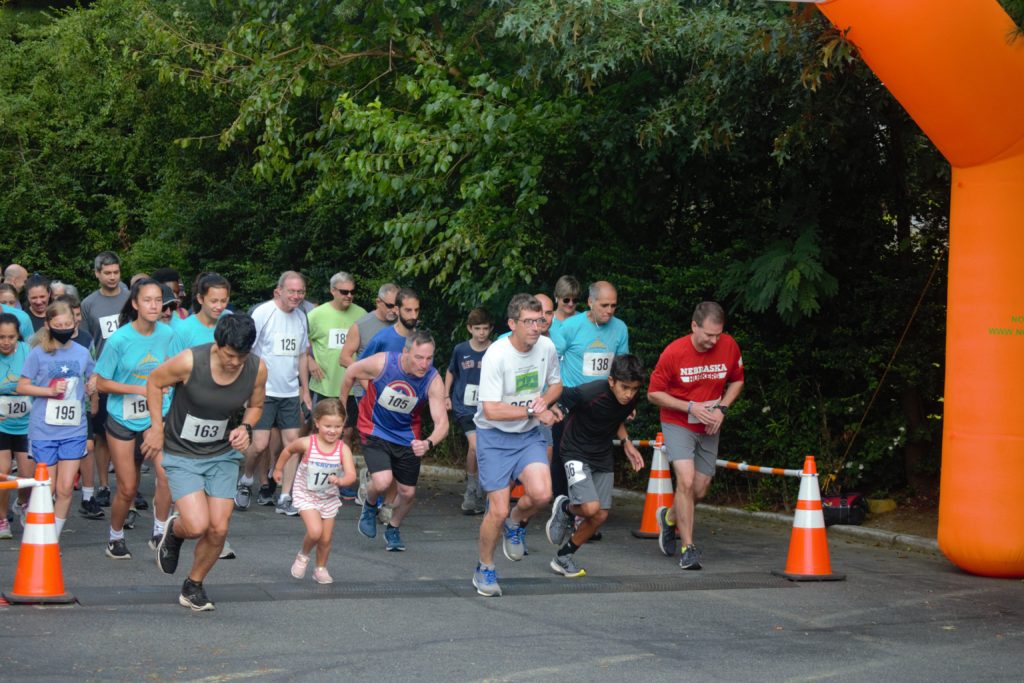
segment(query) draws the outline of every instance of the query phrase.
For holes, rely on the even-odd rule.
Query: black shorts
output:
[[[475,424],[473,415],[455,415],[455,422],[464,434],[476,431],[477,428]]]
[[[417,486],[420,469],[421,459],[414,455],[411,447],[392,443],[374,436],[367,436],[362,441],[362,452],[367,468],[371,474],[389,469],[398,483],[409,486]]]
[[[105,432],[109,437],[121,441],[130,442],[134,441],[134,460],[137,465],[143,463],[144,457],[141,448],[144,432],[135,432],[122,425],[108,415],[105,425]]]
[[[27,435],[13,435],[0,432],[0,451],[10,451],[13,453],[28,453],[28,439]]]
[[[255,430],[263,430],[268,431],[276,427],[283,430],[288,429],[300,429],[305,422],[300,406],[301,402],[299,396],[294,397],[266,397],[262,414],[260,419],[254,427]]]
[[[90,419],[93,435],[98,436],[104,436],[106,423],[108,414],[107,407],[108,394],[98,394],[98,406],[97,413]]]

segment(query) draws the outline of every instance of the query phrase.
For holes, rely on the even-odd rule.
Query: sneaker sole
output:
[[[579,569],[578,573],[570,573],[563,569],[554,559],[549,563],[549,567],[556,573],[568,578],[577,578],[586,576],[586,569]]]
[[[88,513],[79,511],[80,516],[83,518],[93,520],[99,520],[104,518],[106,516],[102,512],[98,513]]]
[[[397,547],[389,547],[391,546],[385,548],[389,552],[403,552],[407,549],[406,548],[405,546]]]
[[[507,559],[514,562],[521,561],[525,555],[525,551],[520,557],[513,557],[510,553],[506,546],[504,539],[502,542],[502,547],[503,553]]]
[[[200,605],[196,605],[183,595],[179,595],[179,604],[182,606],[198,612],[205,611],[214,611],[215,607],[214,603],[210,602]]]
[[[501,597],[502,593],[500,587],[498,588],[496,592],[486,592],[479,586],[474,578],[472,582],[474,587],[479,595],[486,597]]]
[[[368,539],[375,539],[377,535],[376,528],[373,535],[370,535],[364,532],[359,523],[359,520],[357,520],[357,532],[362,536]]]
[[[108,548],[105,553],[108,558],[116,560],[130,560],[133,558],[129,552],[125,555],[116,555],[112,554]]]
[[[668,557],[672,557],[675,553],[676,547],[674,535],[675,533],[675,527],[668,527],[664,521],[664,515],[667,511],[668,507],[663,507],[658,509],[656,517],[658,529],[658,547],[662,554]],[[668,544],[664,541],[668,528],[672,528],[672,543]]]
[[[564,542],[564,532],[557,541],[553,535],[553,530],[558,513],[559,507],[563,499],[568,500],[568,497],[564,495],[559,495],[554,501],[552,505],[552,512],[545,526],[545,531],[547,538],[552,545],[561,546]]]

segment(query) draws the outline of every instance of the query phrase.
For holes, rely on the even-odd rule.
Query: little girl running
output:
[[[69,511],[75,478],[78,473],[80,461],[86,454],[87,427],[84,415],[86,394],[95,394],[94,362],[86,349],[72,341],[75,327],[73,312],[65,302],[55,302],[46,307],[43,326],[35,334],[40,345],[30,351],[22,367],[16,390],[19,395],[33,397],[28,434],[31,454],[36,462],[47,465],[56,493],[55,503],[56,531],[59,537]]]
[[[313,579],[322,584],[332,583],[333,579],[325,567],[331,548],[334,520],[341,505],[338,487],[351,486],[357,479],[351,451],[341,440],[346,416],[345,408],[337,398],[329,398],[318,401],[313,412],[314,431],[308,436],[298,438],[285,447],[278,459],[273,472],[273,479],[280,483],[285,465],[293,455],[303,454],[296,472],[293,488],[293,502],[305,524],[306,530],[301,549],[291,567],[292,577],[299,579],[304,577],[308,566],[312,549],[316,546],[317,556]]]

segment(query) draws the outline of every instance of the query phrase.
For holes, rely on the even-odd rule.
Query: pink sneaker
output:
[[[333,579],[329,573],[326,567],[316,567],[312,576],[313,580],[321,584],[328,584],[333,583]]]
[[[0,539],[12,539],[13,537],[9,522],[4,518],[0,520]]]
[[[291,567],[291,575],[297,579],[303,579],[306,573],[310,559],[309,555],[303,555],[301,552],[297,554],[296,558]]]

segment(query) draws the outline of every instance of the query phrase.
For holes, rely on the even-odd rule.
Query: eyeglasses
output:
[[[353,296],[355,292],[355,289],[347,289],[335,288],[336,292],[343,296]]]
[[[542,323],[546,322],[545,318],[541,318],[525,319],[517,319],[517,321],[528,327],[539,327]]]
[[[306,293],[306,289],[299,290],[287,289],[283,291],[285,295],[292,296],[302,296],[304,297]]]
[[[578,298],[574,297],[563,297],[560,301],[564,304],[574,303],[578,301]]]

